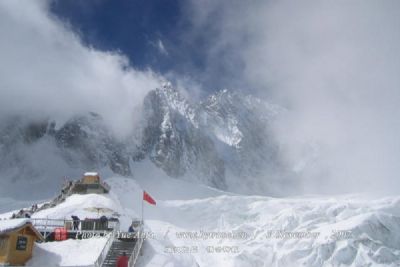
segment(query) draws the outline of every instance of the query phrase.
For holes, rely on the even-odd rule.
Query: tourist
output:
[[[127,257],[126,252],[123,252],[123,255],[118,258],[116,267],[128,267],[129,258]]]

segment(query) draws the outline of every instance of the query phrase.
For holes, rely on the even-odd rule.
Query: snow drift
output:
[[[60,218],[67,217],[74,213],[83,216],[97,216],[87,210],[88,206],[100,206],[109,208],[120,214],[122,230],[127,229],[131,220],[141,216],[141,198],[143,188],[157,200],[157,206],[145,205],[144,210],[146,229],[149,237],[145,242],[138,266],[240,266],[400,266],[400,197],[372,198],[361,195],[345,195],[332,197],[310,196],[283,199],[258,196],[233,195],[207,187],[169,178],[159,179],[155,177],[143,177],[137,180],[116,177],[106,180],[112,187],[111,194],[100,196],[96,195],[72,196],[59,206],[39,212],[35,217],[47,216]],[[30,266],[41,266],[42,262],[77,264],[83,261],[87,262],[94,258],[104,240],[100,239],[92,239],[84,241],[65,241],[52,245],[47,243],[38,245]],[[77,248],[93,247],[92,254],[82,254]],[[74,259],[75,254],[82,255]],[[9,213],[0,216],[5,218]]]

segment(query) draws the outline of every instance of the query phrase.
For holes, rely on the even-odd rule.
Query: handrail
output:
[[[45,227],[43,228],[47,230],[47,229],[52,230],[55,228],[60,227],[65,227],[66,223],[70,223],[71,227],[73,227],[73,223],[78,221],[79,225],[83,225],[80,223],[85,223],[93,221],[93,231],[96,231],[96,224],[101,220],[99,219],[75,220],[65,219],[57,219],[37,218],[30,218],[32,224],[37,228]],[[119,222],[114,220],[107,220],[107,225],[114,230],[115,229],[119,230]],[[89,229],[83,229],[86,230],[91,230]],[[103,230],[98,230],[101,231],[105,231]]]
[[[102,181],[100,182],[102,186],[104,186],[107,190],[108,191],[112,190],[111,189],[111,186],[109,185],[105,182]]]
[[[130,267],[134,267],[135,264],[139,255],[142,246],[143,240],[143,225],[142,223],[139,230],[137,233],[137,242],[134,248],[133,252],[130,257],[129,259],[128,266]]]
[[[93,225],[89,224],[82,224],[85,223],[90,222],[90,220],[77,220],[57,219],[53,219],[31,218],[30,220],[32,224],[38,231],[42,233],[45,239],[53,232],[58,228],[66,228],[68,222],[71,228],[68,227],[67,232],[85,235],[89,232],[89,237],[92,235],[106,235],[107,233],[119,231],[119,221],[112,220],[108,220],[106,225],[100,224],[95,224],[100,222],[97,218],[93,221]],[[78,222],[77,228],[72,224]]]
[[[117,228],[115,228],[110,234],[110,236],[107,241],[106,245],[104,246],[102,251],[97,259],[94,264],[95,267],[101,267],[103,264],[112,245],[115,239]]]

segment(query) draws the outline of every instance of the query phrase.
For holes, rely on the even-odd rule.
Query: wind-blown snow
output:
[[[156,238],[149,238],[144,247],[144,256],[139,259],[140,266],[313,266],[376,266],[400,266],[400,197],[392,197],[373,199],[359,195],[327,197],[312,196],[282,199],[256,196],[229,195],[211,190],[206,195],[203,188],[199,189],[204,193],[197,194],[198,188],[194,185],[189,189],[185,183],[175,181],[173,189],[164,187],[156,183],[146,182],[146,177],[137,181],[114,179],[108,181],[112,186],[115,195],[125,195],[121,201],[122,206],[132,206],[135,211],[140,210],[140,199],[132,200],[131,195],[141,195],[142,185],[157,201],[157,206],[145,205],[145,215],[148,231],[153,232]],[[243,234],[245,238],[230,239],[206,238],[192,237],[202,231],[217,234],[227,234],[232,233]],[[190,200],[186,198],[178,200],[182,191],[191,193],[198,196]],[[207,252],[207,249],[232,249],[236,252]],[[183,232],[191,232],[192,236],[183,238],[177,236]],[[181,252],[186,249],[198,251],[193,253]],[[170,253],[171,248],[178,249],[177,253]]]
[[[113,213],[121,213],[121,207],[111,199],[104,195],[93,194],[83,195],[76,195],[69,196],[66,201],[53,208],[45,209],[33,214],[32,218],[42,218],[65,219],[71,219],[71,215],[75,215],[83,219],[86,217],[96,217],[100,214],[93,208],[105,209],[110,211],[110,215]]]
[[[259,196],[246,196],[230,194],[210,188],[175,179],[159,179],[156,173],[149,173],[147,177],[141,174],[137,180],[116,177],[106,180],[112,189],[109,195],[73,195],[60,205],[54,208],[40,212],[34,217],[67,217],[73,214],[83,217],[95,217],[101,215],[87,209],[91,207],[102,207],[111,209],[119,214],[121,222],[121,229],[126,231],[132,219],[141,218],[142,190],[146,190],[157,202],[156,206],[144,203],[145,232],[149,235],[143,246],[143,255],[139,258],[138,267],[167,266],[316,266],[400,266],[400,197],[372,198],[364,195],[318,196],[308,196],[288,198],[275,198]],[[100,253],[100,240],[93,239],[81,241],[68,241],[37,245],[32,263],[39,264],[48,258],[50,262],[70,264],[80,261],[88,262],[96,258],[94,254]],[[96,247],[97,252],[89,255],[86,259],[72,260],[86,247]]]

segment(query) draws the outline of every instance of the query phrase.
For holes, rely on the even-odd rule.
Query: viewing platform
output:
[[[102,251],[93,266],[98,267],[115,267],[118,257],[125,253],[129,258],[129,267],[134,267],[138,257],[144,240],[143,229],[143,223],[139,221],[134,222],[137,227],[135,232],[119,232],[120,225],[118,220],[106,220],[97,219],[75,220],[51,219],[31,219],[32,224],[35,228],[43,237],[45,242],[52,241],[60,241],[68,239],[85,239],[98,236],[107,237],[107,241]]]

